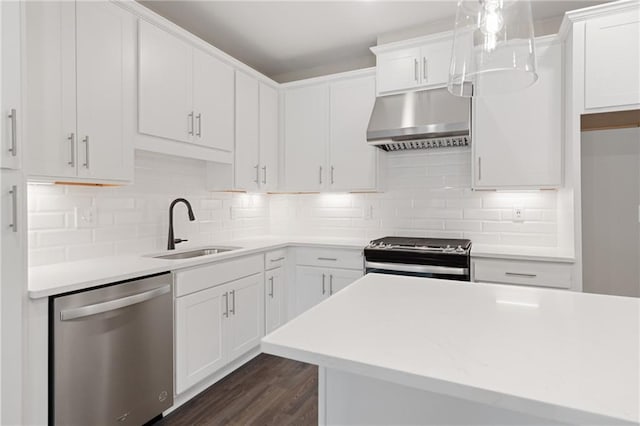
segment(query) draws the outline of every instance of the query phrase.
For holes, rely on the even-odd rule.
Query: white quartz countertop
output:
[[[557,290],[488,284],[462,283],[433,279],[369,274],[267,336],[262,341],[262,351],[272,354],[521,412],[560,422],[579,424],[633,424],[639,422],[640,299],[588,294]]]
[[[475,258],[494,258],[516,260],[544,261],[566,263],[575,263],[575,257],[573,253],[567,250],[551,247],[529,247],[507,246],[480,244],[472,244],[471,252],[471,256]]]
[[[231,246],[240,248],[235,250],[218,254],[179,260],[159,259],[153,258],[146,255],[132,255],[107,257],[78,261],[61,263],[29,268],[29,296],[34,299],[50,296],[159,273],[177,270],[279,248],[290,246],[314,246],[361,249],[369,242],[362,240],[312,237],[291,238],[266,237],[262,238],[245,239],[212,243],[211,246]],[[175,253],[196,249],[199,247],[186,247],[170,252]],[[168,252],[150,253],[150,255],[170,253]]]

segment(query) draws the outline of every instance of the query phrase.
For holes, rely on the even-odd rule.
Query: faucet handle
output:
[[[178,239],[174,239],[174,244],[178,244],[183,242],[187,242],[188,240],[189,239],[184,239],[176,238]]]

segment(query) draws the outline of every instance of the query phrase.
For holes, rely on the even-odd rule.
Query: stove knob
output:
[[[458,245],[458,246],[455,251],[458,253],[463,253],[466,251],[460,246],[462,245]]]

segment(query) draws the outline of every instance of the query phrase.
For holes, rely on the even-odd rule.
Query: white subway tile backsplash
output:
[[[369,239],[390,235],[454,238],[468,238],[477,243],[548,247],[557,245],[557,216],[556,193],[552,191],[507,192],[473,191],[470,187],[471,152],[469,148],[392,153],[387,154],[387,179],[384,192],[363,194],[333,193],[311,194],[272,194],[212,193],[205,190],[206,167],[204,162],[144,152],[136,152],[135,184],[129,186],[110,188],[46,185],[29,185],[29,227],[30,265],[36,265],[130,253],[150,253],[165,250],[168,224],[168,207],[173,198],[184,197],[192,203],[196,217],[196,222],[189,222],[183,205],[175,209],[175,236],[189,239],[181,248],[238,238],[253,237],[268,234],[299,236],[315,235]],[[74,208],[95,207],[96,224],[76,229]],[[514,222],[512,217],[514,207],[524,208],[524,221]]]

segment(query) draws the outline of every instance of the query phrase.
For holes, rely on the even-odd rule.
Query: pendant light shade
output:
[[[530,0],[458,0],[448,86],[449,92],[457,96],[486,96],[503,94],[521,90],[533,84],[537,80],[533,26]]]

